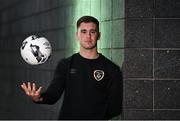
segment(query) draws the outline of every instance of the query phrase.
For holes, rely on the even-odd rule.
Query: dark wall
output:
[[[125,76],[124,85],[124,119],[154,119],[158,120],[163,119],[169,120],[176,119],[180,119],[180,53],[180,12],[180,0],[125,0],[125,53],[124,78]]]
[[[19,86],[23,81],[35,81],[46,88],[51,80],[57,61],[61,58],[74,52],[72,49],[76,43],[72,41],[74,29],[72,26],[73,21],[78,17],[85,14],[97,16],[100,19],[102,27],[102,40],[106,40],[99,43],[101,52],[121,66],[123,59],[123,54],[125,51],[124,72],[124,108],[123,119],[180,119],[180,73],[180,53],[179,55],[180,48],[179,35],[180,27],[180,5],[179,0],[125,0],[125,5],[123,0],[25,0],[13,0],[8,2],[8,6],[3,7],[0,12],[0,84],[1,97],[0,100],[0,119],[56,119],[61,102],[60,101],[56,104],[52,106],[44,105],[36,105],[30,101],[30,99],[25,96]],[[37,33],[48,38],[53,46],[53,54],[49,61],[43,65],[37,66],[30,66],[25,63],[20,56],[19,52],[19,48],[23,39],[31,34],[37,34]],[[124,5],[125,7],[125,19],[124,16]],[[1,9],[3,4],[0,4]],[[124,32],[125,34],[125,42],[124,39]]]
[[[17,120],[34,119],[38,120],[43,119],[57,119],[61,105],[62,100],[59,100],[55,105],[42,105],[34,104],[23,92],[20,87],[21,82],[35,82],[38,86],[42,86],[44,91],[48,86],[53,77],[53,74],[58,61],[63,58],[68,56],[79,50],[78,42],[75,38],[76,27],[75,24],[78,18],[84,15],[92,15],[99,19],[100,23],[101,38],[98,42],[99,53],[100,52],[107,57],[120,66],[122,65],[124,48],[124,0],[8,0],[0,0],[0,92],[1,92],[0,103],[0,120],[5,119],[13,119]],[[51,58],[45,63],[41,65],[33,66],[26,63],[22,58],[19,50],[24,39],[33,34],[46,37],[50,42],[53,48]],[[2,5],[1,1],[4,1]]]

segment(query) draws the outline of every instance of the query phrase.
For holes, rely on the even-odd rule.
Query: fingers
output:
[[[36,84],[34,83],[27,82],[29,83],[23,83],[22,82],[21,87],[25,92],[27,96],[31,97],[32,100],[36,102],[38,101],[42,101],[44,99],[41,97],[41,93],[40,93],[42,89],[42,87],[39,87],[37,90],[36,88]]]
[[[22,86],[21,87],[25,90],[27,89],[27,87],[25,83],[24,83],[20,85]]]
[[[28,82],[28,89],[30,92],[31,88],[31,84],[32,83]]]
[[[29,94],[29,93],[27,85],[24,83],[21,85],[21,87],[25,92],[28,96]]]
[[[36,90],[36,86],[34,82],[32,85],[32,91],[35,92]]]
[[[26,95],[31,96],[35,95],[39,95],[41,91],[42,87],[39,87],[37,90],[36,87],[35,83],[32,83],[32,85],[29,81],[26,85],[26,83],[21,84],[21,88],[25,91]]]
[[[36,95],[39,95],[42,89],[42,87],[38,87],[40,88],[36,91]]]

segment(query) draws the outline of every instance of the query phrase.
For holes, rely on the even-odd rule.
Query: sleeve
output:
[[[45,104],[53,104],[57,102],[60,98],[64,90],[65,86],[65,82],[67,74],[67,61],[66,63],[64,59],[60,61],[57,66],[54,74],[54,77],[49,86],[45,92],[41,94],[41,97],[44,99],[40,102],[36,102],[38,103]]]
[[[122,113],[122,108],[123,92],[123,78],[122,73],[119,67],[115,68],[112,69],[114,70],[111,70],[110,80],[108,86],[108,103],[107,118],[110,119]]]

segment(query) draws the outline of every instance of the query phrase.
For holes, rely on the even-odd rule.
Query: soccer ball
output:
[[[27,62],[29,64],[33,65],[37,65],[42,64],[46,62],[50,56],[52,51],[52,48],[50,42],[44,37],[39,37],[35,35],[32,35],[28,37],[22,42],[22,46],[20,47],[20,51],[21,55],[25,62]]]

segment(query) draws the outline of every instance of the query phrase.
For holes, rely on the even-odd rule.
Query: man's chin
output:
[[[92,49],[97,48],[97,44],[93,45],[94,44],[91,44],[87,45],[81,45],[81,47],[87,50],[91,50]]]
[[[84,49],[89,50],[96,48],[96,46],[91,46],[87,47],[84,47]]]

